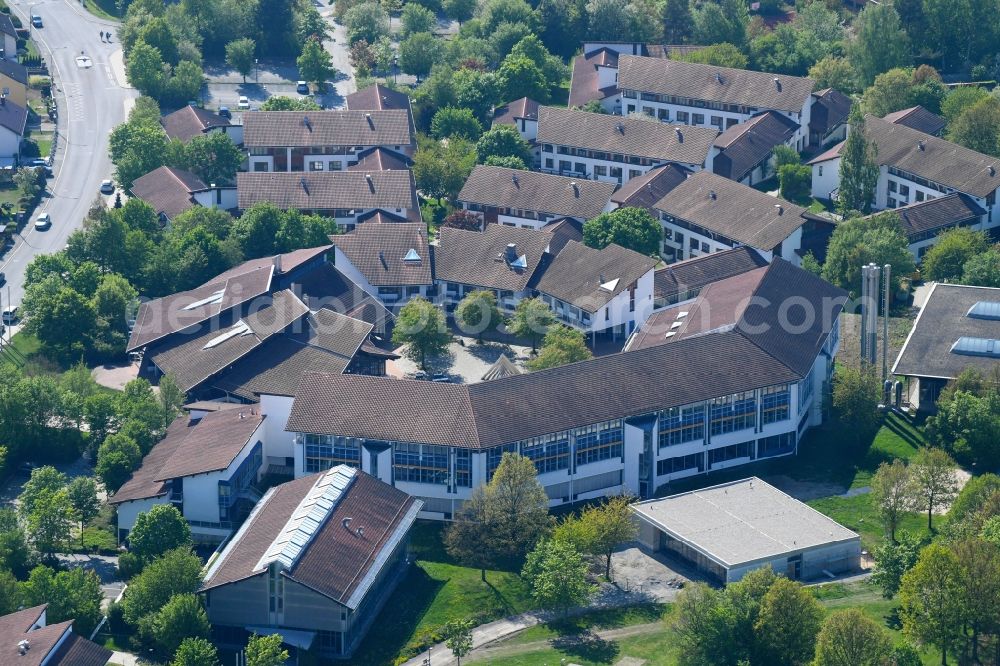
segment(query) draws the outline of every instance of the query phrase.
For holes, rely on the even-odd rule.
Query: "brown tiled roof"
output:
[[[900,218],[904,233],[908,236],[912,236],[928,231],[965,222],[977,223],[987,211],[980,206],[971,198],[964,194],[956,192],[948,195],[898,208],[894,211]]]
[[[21,84],[27,85],[28,81],[28,77],[27,68],[23,65],[15,61],[7,59],[0,59],[0,73]]]
[[[784,144],[799,129],[799,125],[779,113],[769,111],[758,115],[743,123],[736,124],[718,136],[714,144],[721,151],[713,157],[713,172],[736,181],[741,181],[757,166],[769,158],[775,146]]]
[[[518,291],[524,290],[537,269],[552,238],[551,234],[543,230],[522,229],[499,224],[489,224],[483,232],[444,227],[439,230],[439,242],[435,249],[435,279],[491,289]],[[509,243],[515,245],[514,260],[524,255],[526,262],[526,268],[515,268],[511,266],[511,258],[506,255]]]
[[[572,68],[568,106],[573,107],[580,107],[592,100],[599,100],[614,94],[618,91],[614,88],[598,89],[598,66],[617,67],[618,55],[614,50],[603,48],[574,58]]]
[[[178,335],[147,351],[149,358],[163,373],[173,376],[179,388],[185,392],[194,390],[207,380],[230,367],[273,335],[281,332],[303,317],[309,310],[289,289],[255,299],[250,314],[240,320],[248,327],[247,331],[228,337],[220,342],[216,340],[240,324],[239,320],[226,325],[206,327],[193,336]]]
[[[1000,339],[1000,321],[969,317],[969,310],[978,302],[1000,303],[1000,289],[938,283],[933,286],[893,367],[891,374],[949,379],[957,377],[965,368],[973,366],[985,373],[991,373],[997,365],[997,357],[957,354],[950,350],[960,337],[988,339]]]
[[[737,105],[765,110],[774,110],[799,113],[810,97],[814,88],[814,81],[808,78],[721,67],[712,65],[638,56],[622,55],[619,59],[619,88],[629,90]]]
[[[742,391],[797,380],[802,377],[736,331],[727,331],[634,351],[608,355],[551,369],[468,385],[460,385],[357,375],[309,375],[296,396],[285,430],[472,448],[485,448],[617,418],[629,417]]]
[[[882,119],[895,124],[900,124],[931,135],[937,135],[944,129],[946,122],[943,118],[929,111],[922,106],[919,105],[885,115]]]
[[[655,208],[670,216],[684,220],[737,242],[769,252],[805,223],[809,211],[799,206],[728,179],[702,170],[694,174],[676,187],[656,204]]]
[[[400,153],[380,147],[375,147],[358,153],[358,162],[348,166],[346,171],[361,171],[365,172],[391,170],[401,170],[408,169],[413,160]]]
[[[227,127],[231,125],[230,120],[206,110],[189,105],[160,118],[160,122],[168,136],[172,139],[177,139],[185,143],[191,139],[204,133],[216,127]]]
[[[421,223],[401,223],[397,224],[363,224],[346,234],[333,236],[331,239],[357,270],[374,286],[427,285],[432,284],[430,256],[425,225]],[[402,260],[412,248],[420,258],[414,262]]]
[[[380,83],[376,83],[363,89],[347,95],[345,99],[347,107],[350,111],[366,110],[370,111],[375,110],[397,109],[410,110],[410,99],[405,93],[391,89]]]
[[[493,125],[515,125],[517,119],[524,119],[537,120],[540,103],[527,97],[523,97],[494,109]]]
[[[813,93],[814,101],[811,107],[809,129],[824,135],[835,127],[846,122],[852,105],[851,98],[832,87]]]
[[[10,130],[20,137],[24,137],[28,113],[27,108],[19,105],[8,99],[0,104],[0,125]]]
[[[347,603],[366,576],[376,564],[378,557],[415,502],[409,495],[362,472],[357,472],[353,482],[289,573],[289,577],[345,605],[355,606]],[[344,527],[342,521],[350,517],[350,530]],[[363,529],[363,534],[356,533],[359,527]]]
[[[216,563],[207,573],[202,589],[209,589],[263,574],[267,569],[254,570],[257,564],[283,529],[292,513],[316,482],[319,475],[309,475],[275,486],[258,502],[251,514],[223,551]]]
[[[290,568],[282,571],[282,575],[340,603],[355,608],[358,600],[351,600],[354,593],[368,589],[383,551],[396,531],[412,524],[416,500],[405,493],[360,471],[353,471],[353,478],[326,515]],[[265,568],[256,568],[278,537],[295,510],[323,475],[318,474],[305,477],[277,486],[263,498],[245,524],[222,553],[219,564],[209,574],[202,589],[211,589],[263,573]],[[323,474],[338,474],[340,469],[335,468]],[[348,517],[349,530],[343,523]]]
[[[732,249],[700,256],[666,266],[654,272],[654,294],[657,299],[667,299],[697,290],[711,283],[767,265],[767,261],[755,250],[746,246],[740,246]]]
[[[572,218],[562,218],[548,223],[541,230],[550,233],[552,237],[549,242],[549,254],[556,255],[570,241],[583,242],[583,224],[577,220]]]
[[[368,210],[373,208],[412,209],[417,208],[415,188],[409,169],[365,172],[342,171],[306,172],[242,172],[237,174],[238,206],[244,210],[261,201],[268,201],[283,209],[313,210],[344,209]]]
[[[213,281],[227,279],[257,269],[280,265],[280,270],[276,270],[275,276],[279,277],[291,272],[320,255],[330,251],[333,246],[329,244],[315,247],[298,249],[283,254],[248,260],[218,275]],[[277,264],[275,258],[279,258]]]
[[[378,110],[276,111],[256,111],[243,113],[244,133],[244,145],[249,149],[260,147],[360,146],[408,146],[414,143],[414,136],[410,126],[410,116],[408,111],[397,109]]]
[[[601,250],[588,247],[579,242],[569,241],[551,261],[538,281],[537,290],[591,313],[595,312],[645,274],[653,269],[658,260],[614,244],[609,245]],[[602,284],[617,281],[611,290],[605,289]]]
[[[187,414],[176,417],[187,424],[184,434],[174,448],[173,452],[163,463],[154,475],[156,482],[226,469],[247,445],[265,419],[258,408],[248,405],[243,410],[225,410],[207,413],[198,421],[191,423]]]
[[[686,179],[691,171],[675,164],[667,164],[655,168],[640,176],[630,179],[617,190],[611,197],[611,201],[622,207],[634,207],[652,209],[654,205],[675,187]]]
[[[239,274],[221,278],[216,278],[194,289],[146,302],[141,305],[128,345],[128,351],[139,349],[172,333],[179,332],[197,325],[267,292],[270,287],[274,267],[265,265]],[[217,302],[209,302],[199,306],[194,305],[221,292],[221,299]]]
[[[819,278],[779,258],[771,264],[740,273],[705,286],[695,301],[672,306],[651,316],[628,343],[628,353],[645,348],[680,344],[689,339],[714,337],[721,331],[733,331],[783,365],[803,377],[808,373],[846,298],[845,293]],[[783,310],[791,300],[812,303],[812,311],[806,315],[800,307]]]
[[[153,207],[157,214],[162,214],[171,219],[196,205],[192,195],[194,192],[206,189],[207,185],[191,172],[166,166],[162,166],[142,176],[134,181],[131,190],[132,195],[141,199]]]
[[[326,308],[366,322],[380,328],[394,318],[381,302],[345,276],[331,264],[327,263],[306,275],[294,284],[302,299],[313,311]]]
[[[69,635],[56,651],[51,661],[47,662],[47,666],[105,666],[112,657],[113,652],[74,633]],[[15,662],[15,666],[20,666],[20,662]],[[29,639],[33,635],[29,634]]]
[[[458,196],[458,200],[493,207],[536,211],[558,216],[567,216],[587,220],[603,212],[615,188],[614,183],[568,177],[496,166],[478,165],[473,170]]]
[[[664,123],[611,115],[548,107],[540,107],[537,139],[538,143],[570,146],[598,151],[644,157],[660,161],[667,161],[698,165],[704,164],[712,148],[714,140],[718,133],[716,129],[690,126],[674,126]]]
[[[124,502],[163,496],[168,492],[167,484],[162,481],[158,481],[159,471],[172,456],[185,437],[189,426],[185,419],[178,416],[168,427],[164,438],[154,446],[144,458],[138,469],[134,470],[128,481],[113,495],[108,500],[110,504],[118,504]]]
[[[905,126],[867,115],[865,119],[865,136],[877,146],[877,162],[881,165],[887,165],[974,196],[984,198],[1000,186],[1000,159],[974,151],[959,145]],[[838,157],[844,141],[810,161],[810,166]]]
[[[0,617],[0,662],[6,666],[39,666],[44,663],[48,666],[105,666],[113,653],[71,632],[72,620],[30,630],[40,619],[47,606],[42,605],[24,609]],[[24,655],[19,654],[18,645],[22,640],[27,640],[30,646]]]

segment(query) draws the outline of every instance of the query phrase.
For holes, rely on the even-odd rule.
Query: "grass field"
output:
[[[118,21],[118,11],[115,0],[83,0],[84,7],[92,14],[99,18],[112,21]]]
[[[491,571],[487,573],[487,583],[481,582],[479,570],[456,565],[442,549],[441,532],[446,527],[442,523],[419,521],[411,532],[411,551],[415,563],[388,601],[375,622],[380,631],[371,631],[352,663],[365,664],[392,664],[396,656],[410,658],[440,639],[440,630],[451,619],[472,618],[479,624],[529,610],[532,606],[529,590],[518,574],[510,572]]]
[[[678,662],[678,649],[670,621],[670,609],[666,606],[647,606],[634,609],[617,610],[609,618],[608,611],[582,616],[567,624],[561,623],[533,627],[495,645],[489,654],[467,662],[495,666],[553,666],[566,663],[575,663],[584,666],[598,666],[616,663],[625,657],[645,660],[647,666],[675,666]],[[847,608],[858,608],[888,630],[897,644],[905,642],[895,613],[896,601],[883,599],[877,590],[865,582],[834,584],[811,588],[823,607],[829,611]],[[603,639],[593,632],[632,627],[636,632],[623,631],[624,637]],[[922,662],[930,666],[940,663],[940,654],[932,649],[921,653]]]

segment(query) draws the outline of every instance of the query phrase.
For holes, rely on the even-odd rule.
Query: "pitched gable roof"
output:
[[[244,133],[244,145],[249,149],[260,147],[301,147],[334,145],[345,146],[408,146],[414,144],[414,135],[410,125],[410,116],[408,111],[397,109],[379,110],[274,111],[256,111],[243,113]]]
[[[593,314],[657,265],[657,260],[612,243],[600,251],[575,241],[568,241],[545,269],[537,283],[537,290]]]
[[[489,224],[483,232],[462,230],[450,227],[442,227],[439,231],[439,242],[435,249],[435,277],[441,280],[491,289],[523,291],[539,267],[552,237],[547,231],[516,228],[498,224]],[[511,264],[523,256],[525,266],[521,267]],[[508,248],[514,245],[513,256],[509,256]]]
[[[805,223],[808,211],[804,208],[707,171],[702,171],[694,174],[676,187],[656,204],[655,208],[667,215],[682,219],[735,241],[769,252]]]
[[[674,126],[664,123],[617,116],[551,107],[540,107],[537,142],[541,144],[551,144],[571,146],[605,152],[645,157],[655,160],[697,165],[704,164],[718,133],[716,129],[690,126]]]
[[[27,85],[28,81],[28,77],[27,68],[16,61],[5,59],[0,59],[0,72],[15,81],[22,84]]]
[[[192,195],[195,192],[207,189],[207,185],[193,173],[172,167],[162,166],[134,180],[131,190],[132,195],[141,199],[153,207],[157,214],[161,214],[171,219],[196,205]]]
[[[496,108],[494,111],[493,126],[500,125],[515,125],[517,120],[522,119],[537,120],[540,103],[527,97],[523,97]]]
[[[747,246],[740,246],[732,249],[700,256],[672,264],[654,272],[654,293],[656,298],[661,300],[684,299],[694,297],[702,287],[711,283],[767,265],[767,261],[755,250]]]
[[[834,128],[846,122],[852,105],[851,98],[832,87],[812,93],[815,100],[811,108],[809,126],[811,131],[824,135]]]
[[[675,164],[668,164],[655,168],[640,176],[630,179],[615,191],[610,200],[622,207],[636,207],[650,209],[661,199],[675,187],[686,179],[691,172],[687,169]]]
[[[334,244],[347,258],[354,267],[374,286],[427,285],[432,284],[430,255],[425,226],[420,223],[374,224],[360,224],[350,233],[330,237]],[[415,250],[418,259],[403,261],[410,250]]]
[[[717,137],[714,145],[720,152],[714,157],[713,172],[736,181],[742,181],[753,169],[769,158],[775,146],[782,145],[798,131],[799,125],[782,115],[772,111],[768,111],[731,127]]]
[[[47,604],[20,610],[0,617],[0,643],[3,656],[0,660],[6,665],[23,666],[104,666],[111,657],[112,652],[73,633],[71,628],[73,620],[47,625],[43,617],[47,608]],[[21,641],[28,641],[29,647],[23,655],[19,653],[18,646]]]
[[[962,223],[976,224],[988,212],[965,194],[957,192],[951,194],[897,208],[894,212],[899,216],[905,234],[910,237],[933,230]]]
[[[757,108],[799,113],[809,98],[814,87],[813,79],[722,67],[711,65],[639,56],[623,55],[619,59],[619,85],[621,89]]]
[[[618,66],[618,53],[610,49],[603,48],[578,56],[573,59],[568,103],[569,107],[581,107],[591,100],[600,100],[617,93],[617,89],[613,86],[603,89],[599,88],[599,77],[597,68],[601,66],[614,68]]]
[[[493,207],[542,212],[557,216],[567,216],[587,220],[603,212],[615,188],[614,183],[568,177],[496,166],[476,165],[458,196],[458,200]]]
[[[357,609],[374,582],[389,554],[400,545],[423,503],[403,492],[360,471],[341,465],[330,470],[276,486],[265,495],[207,573],[202,590],[212,589],[264,573],[271,562],[279,566],[282,575],[349,608]],[[308,510],[310,519],[302,519]]]
[[[166,133],[171,139],[177,139],[185,143],[191,139],[217,127],[227,127],[231,125],[229,120],[212,112],[190,105],[188,105],[161,118],[160,122]]]
[[[884,115],[883,119],[894,124],[900,124],[931,135],[937,135],[944,129],[946,122],[943,118],[929,111],[923,107],[919,105]]]
[[[176,417],[188,423],[178,443],[173,447],[173,451],[154,474],[154,481],[161,481],[226,469],[239,455],[263,422],[265,417],[251,407],[247,406],[242,409],[232,409],[206,413],[201,419],[192,424],[187,414]]]
[[[380,83],[376,83],[348,95],[345,99],[347,108],[352,111],[363,110],[386,110],[390,109],[409,110],[411,105],[408,95],[403,92],[394,90]]]
[[[7,128],[18,136],[23,137],[25,132],[28,113],[27,108],[19,105],[9,99],[4,99],[0,105],[0,126]]]

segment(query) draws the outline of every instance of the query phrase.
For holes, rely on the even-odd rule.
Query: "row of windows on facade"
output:
[[[487,474],[490,479],[505,452],[517,452],[533,461],[539,474],[569,469],[572,456],[576,466],[623,457],[623,423],[621,419],[531,439],[487,450]],[[453,485],[459,487],[471,487],[471,450],[455,447],[410,443],[396,443],[393,448],[393,480],[438,485]],[[323,471],[341,463],[360,468],[362,439],[327,435],[305,434],[298,436],[305,447],[305,472],[310,473]],[[449,454],[454,451],[454,466],[450,465]]]
[[[628,99],[640,99],[644,101],[650,101],[659,103],[710,109],[750,116],[756,113],[759,109],[755,107],[749,107],[724,103],[716,101],[711,101],[668,95],[662,95],[631,90],[622,90],[622,97]]]
[[[254,446],[250,453],[240,464],[228,480],[222,480],[218,482],[218,497],[219,517],[220,521],[227,521],[231,519],[230,513],[233,506],[242,494],[248,490],[256,481],[263,462],[262,449],[262,444],[259,440]]]
[[[660,411],[659,448],[705,439],[706,412],[709,420],[709,433],[714,436],[752,428],[756,425],[758,410],[756,392],[749,391],[711,400],[707,402],[673,408]],[[761,389],[760,408],[760,423],[766,425],[790,419],[790,386],[786,384]]]
[[[675,457],[658,460],[656,464],[656,476],[663,476],[696,469],[699,473],[706,471],[706,459],[709,470],[714,465],[741,458],[758,459],[786,454],[795,451],[796,432],[789,432],[755,440],[751,440],[727,446]]]
[[[643,106],[640,111],[648,117],[655,118],[664,123],[674,122],[680,124],[695,126],[706,126],[706,118],[704,114],[681,111],[676,111],[675,117],[672,122],[668,109],[655,109],[651,107]],[[731,118],[727,119],[719,116],[711,116],[707,124],[721,131],[737,124],[739,120]],[[630,115],[636,112],[636,105],[628,104],[626,108],[626,114]]]
[[[477,212],[484,213],[489,209],[494,211],[500,215],[506,215],[526,219],[538,220],[542,222],[546,222],[557,217],[555,214],[533,210],[502,207],[497,207],[487,206],[477,203],[466,203],[466,210]]]
[[[554,166],[554,162],[552,158],[546,158],[544,169],[550,171],[556,171],[561,175],[577,175],[589,179],[594,179],[611,177],[617,179],[618,183],[621,184],[623,171],[621,167],[608,167],[605,165],[594,165],[592,173],[588,171],[585,164],[578,162],[574,164],[570,161],[564,160],[559,160],[559,166],[557,171]],[[628,174],[629,179],[638,177],[643,173],[641,170],[629,169]]]
[[[319,145],[304,147],[290,147],[292,157],[299,157],[319,155],[331,156],[344,155],[352,155],[380,144],[367,146]],[[255,146],[248,149],[249,156],[273,156],[282,157],[287,155],[288,147],[275,146],[259,147]],[[398,151],[402,149],[402,145],[395,145],[394,149]]]
[[[541,149],[543,153],[551,153],[555,152],[561,155],[565,155],[574,156],[597,160],[625,163],[642,166],[651,166],[659,162],[651,157],[611,153],[561,145],[555,146],[552,144],[543,144]]]

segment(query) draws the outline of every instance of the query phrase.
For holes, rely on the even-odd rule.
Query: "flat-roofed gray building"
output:
[[[703,489],[638,503],[632,506],[640,526],[639,541],[651,550],[671,553],[688,561],[721,582],[735,582],[754,569],[769,566],[777,573],[793,579],[808,580],[859,569],[861,548],[859,535],[758,478],[752,477]]]

